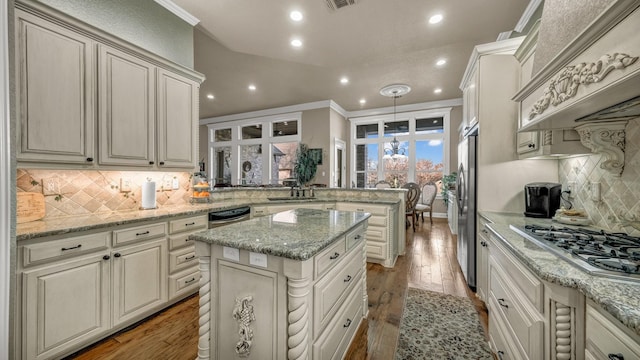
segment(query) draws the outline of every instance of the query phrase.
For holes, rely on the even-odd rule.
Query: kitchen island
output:
[[[199,359],[327,359],[342,358],[362,320],[368,315],[368,301],[366,287],[366,257],[364,235],[370,213],[329,210],[295,209],[189,235],[189,239],[195,240],[201,275],[200,284]]]

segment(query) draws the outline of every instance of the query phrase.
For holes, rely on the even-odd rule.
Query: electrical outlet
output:
[[[120,192],[125,193],[131,192],[131,180],[129,179],[120,178]]]
[[[178,190],[179,188],[179,181],[175,176],[172,180],[172,189],[174,190]]]
[[[164,175],[166,176],[163,176],[161,184],[161,190],[163,191],[167,191],[171,190],[173,185],[172,179],[170,176]]]
[[[568,181],[567,186],[567,191],[569,191],[569,198],[574,198],[577,191],[576,182],[574,181]]]

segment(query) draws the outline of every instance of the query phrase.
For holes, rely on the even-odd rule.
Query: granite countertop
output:
[[[479,215],[489,221],[488,228],[497,235],[518,259],[543,280],[563,286],[577,289],[588,298],[592,300],[630,329],[640,336],[640,279],[628,281],[590,275],[558,257],[551,252],[544,249],[535,243],[518,234],[508,226],[512,225],[539,224],[547,225],[556,224],[548,219],[542,219],[526,218],[519,214],[485,212],[481,211]]]
[[[106,228],[146,221],[158,221],[167,220],[174,217],[205,214],[211,211],[224,210],[244,206],[314,202],[350,202],[395,205],[401,200],[369,199],[321,199],[317,198],[293,199],[281,198],[277,200],[243,198],[239,199],[218,200],[208,203],[189,203],[181,205],[169,205],[150,210],[134,210],[109,212],[94,214],[47,218],[31,222],[18,224],[16,228],[16,241],[83,231]]]
[[[200,232],[190,235],[189,239],[256,252],[297,260],[307,260],[332,243],[338,238],[370,217],[368,213],[351,212],[332,210],[300,209],[294,209],[225,226]]]

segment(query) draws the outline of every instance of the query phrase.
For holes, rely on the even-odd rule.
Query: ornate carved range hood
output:
[[[513,98],[519,103],[520,123],[519,132],[569,128],[577,130],[583,144],[594,152],[603,154],[606,158],[601,166],[618,177],[624,169],[625,128],[628,121],[640,117],[640,35],[636,25],[640,23],[640,7],[638,2],[619,1],[614,2],[593,22],[530,80]]]

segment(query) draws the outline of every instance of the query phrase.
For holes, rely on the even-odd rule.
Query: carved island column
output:
[[[210,350],[211,310],[212,295],[211,290],[211,246],[205,242],[195,241],[195,250],[199,260],[200,279],[199,283],[200,287],[199,292],[199,328],[198,351],[197,359],[210,359]]]
[[[284,272],[287,279],[287,321],[288,325],[287,330],[288,337],[287,344],[288,349],[287,354],[287,359],[292,360],[311,359],[311,346],[313,323],[313,317],[311,312],[312,306],[313,260],[299,261],[285,259]]]

